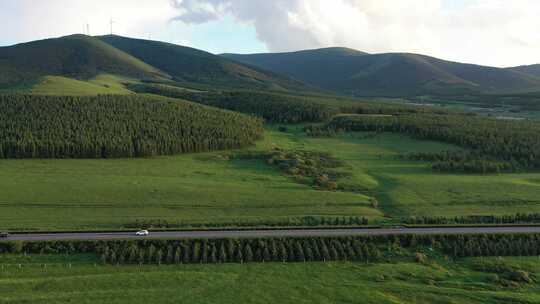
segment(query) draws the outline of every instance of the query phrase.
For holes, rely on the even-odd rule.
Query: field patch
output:
[[[536,303],[540,300],[538,283],[520,284],[516,287],[503,286],[494,280],[495,275],[481,268],[495,263],[511,269],[526,269],[534,276],[540,275],[540,265],[537,258],[478,258],[449,262],[440,259],[426,263],[368,264],[347,262],[283,264],[279,263],[160,266],[94,266],[98,261],[86,256],[59,256],[39,255],[35,256],[4,256],[0,273],[0,303],[58,302],[97,303],[175,303],[187,301],[193,303],[267,303],[279,298],[281,303],[356,303],[361,298],[363,303],[434,303],[478,304],[483,303]],[[22,269],[17,267],[22,262]]]

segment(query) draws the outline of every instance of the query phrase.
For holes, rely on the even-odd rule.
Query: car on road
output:
[[[149,235],[149,231],[147,230],[142,230],[137,232],[136,231],[136,236],[147,236]]]
[[[9,233],[7,232],[0,232],[0,238],[7,238],[9,237]]]

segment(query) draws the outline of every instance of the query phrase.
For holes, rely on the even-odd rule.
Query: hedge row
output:
[[[331,261],[341,260],[365,262],[373,262],[380,261],[408,249],[412,252],[428,247],[442,252],[455,258],[477,256],[531,256],[540,255],[540,234],[501,234],[497,235],[441,235],[427,236],[405,235],[346,237],[275,238],[253,239],[156,240],[116,241],[71,241],[49,242],[0,242],[0,253],[42,253],[53,254],[96,253],[103,263],[120,264],[127,264],[222,263],[281,262]]]

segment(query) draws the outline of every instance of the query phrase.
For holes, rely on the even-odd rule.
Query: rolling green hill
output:
[[[494,93],[531,91],[540,88],[540,78],[533,75],[526,74],[519,71],[446,61],[431,57],[421,55],[404,53],[368,54],[348,49],[338,48],[331,48],[289,53],[277,53],[244,55],[232,54],[223,54],[224,57],[286,75],[315,86],[328,90],[349,94],[364,96],[407,96],[428,94],[447,95],[486,92]]]
[[[203,51],[191,48],[163,42],[129,38],[112,35],[99,37],[99,39],[173,76],[175,81],[182,82],[217,85],[227,87],[259,88],[270,89],[309,89],[306,85],[301,83],[258,68],[250,67],[222,57]]]
[[[167,74],[95,38],[82,35],[75,35],[59,38],[36,41],[13,46],[0,48],[0,87],[5,88],[38,83],[43,76],[63,76],[78,79],[89,79],[103,73],[119,75],[141,79],[146,78],[170,78]]]

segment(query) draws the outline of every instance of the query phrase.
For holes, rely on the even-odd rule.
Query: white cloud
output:
[[[258,38],[265,43],[271,51],[289,51],[301,49],[332,46],[346,46],[373,53],[399,51],[423,53],[452,60],[501,66],[506,66],[540,62],[540,0],[471,0],[467,1],[447,0],[171,0],[180,13],[175,19],[188,23],[202,23],[221,18],[226,14],[234,16],[239,22],[248,22],[256,27]]]
[[[1,40],[19,42],[61,36],[83,32],[83,25],[89,24],[91,35],[102,35],[110,33],[110,19],[113,18],[115,22],[113,28],[115,33],[123,35],[127,34],[144,37],[168,27],[168,22],[177,13],[170,5],[169,0],[93,0],[89,1],[73,0],[0,0],[0,17],[3,25],[0,29]]]

